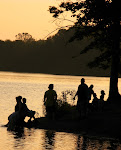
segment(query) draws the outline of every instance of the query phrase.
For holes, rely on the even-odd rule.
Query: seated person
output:
[[[29,120],[30,122],[33,117],[35,120],[34,114],[35,116],[35,111],[29,110],[26,104],[26,98],[23,98],[22,101],[23,101],[22,106],[22,110],[25,117],[27,116],[31,118]]]
[[[8,125],[8,130],[14,130],[16,126],[19,126],[17,125],[21,126],[23,123],[24,122],[22,110],[22,102],[21,101],[22,97],[21,96],[17,96],[19,97],[16,97],[16,101],[17,103],[15,107],[15,112],[13,112],[10,116],[9,114],[8,121],[7,127]]]
[[[22,109],[22,101],[21,103],[22,96],[18,96],[17,98],[16,96],[16,103],[15,108],[15,112],[23,110]]]

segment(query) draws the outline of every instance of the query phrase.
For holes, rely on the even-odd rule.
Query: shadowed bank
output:
[[[120,120],[121,114],[121,106],[111,106],[111,105],[107,108],[106,108],[104,112],[92,113],[88,116],[88,118],[78,121],[77,118],[72,118],[74,117],[70,115],[70,116],[63,117],[59,120],[54,120],[56,121],[50,120],[49,120],[46,118],[45,117],[37,118],[29,124],[27,124],[27,127],[31,127],[43,129],[49,129],[57,131],[66,132],[77,133],[81,133],[82,135],[106,137],[121,138],[121,118]]]

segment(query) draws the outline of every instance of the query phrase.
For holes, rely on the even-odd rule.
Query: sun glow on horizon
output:
[[[52,14],[50,14],[48,10],[49,8],[49,6],[57,5],[62,1],[60,0],[18,0],[0,0],[0,17],[1,21],[0,26],[0,40],[5,40],[9,39],[11,40],[15,40],[15,35],[18,35],[16,34],[26,32],[32,35],[35,40],[43,39],[44,38],[50,33],[56,29],[58,27],[53,22],[54,18],[52,18]]]

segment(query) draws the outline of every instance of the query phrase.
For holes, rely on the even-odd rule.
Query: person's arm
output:
[[[44,104],[46,101],[46,93],[45,91],[44,98]]]
[[[19,111],[17,109],[17,104],[15,107],[15,112]]]
[[[57,94],[55,90],[54,93],[54,100],[57,100]]]
[[[27,106],[25,103],[25,109],[28,111],[30,111]]]
[[[57,94],[56,92],[55,99],[56,101],[57,99]]]
[[[75,98],[78,94],[78,90],[73,98],[74,101],[75,99]]]
[[[75,98],[78,94],[79,88],[78,86],[78,89],[74,97],[73,96],[73,100],[75,100]]]

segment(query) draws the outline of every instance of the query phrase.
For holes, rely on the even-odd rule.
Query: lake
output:
[[[48,88],[48,84],[54,84],[54,88],[60,97],[62,91],[70,90],[72,91],[76,91],[81,80],[82,76],[73,76],[55,75],[24,73],[1,72],[0,73],[0,97],[1,95],[0,102],[0,150],[29,150],[27,149],[36,150],[43,150],[47,149],[52,150],[50,149],[57,150],[77,150],[81,149],[90,150],[104,150],[111,149],[120,150],[121,148],[120,141],[117,139],[100,137],[91,137],[87,135],[78,134],[62,132],[58,132],[50,130],[36,129],[32,128],[32,129],[25,128],[20,132],[13,132],[7,131],[7,127],[3,127],[8,121],[8,117],[13,111],[14,113],[14,109],[16,102],[15,97],[20,95],[27,99],[27,104],[29,109],[34,110],[38,112],[39,116],[43,116],[43,99],[44,93]],[[105,77],[84,77],[87,85],[94,84],[94,90],[97,94],[98,98],[100,95],[100,91],[103,90],[106,92],[105,99],[106,100],[108,96],[109,86],[109,78]],[[68,98],[69,103],[76,104],[77,101],[73,102],[72,98]],[[119,79],[119,91],[121,91],[121,79]]]

